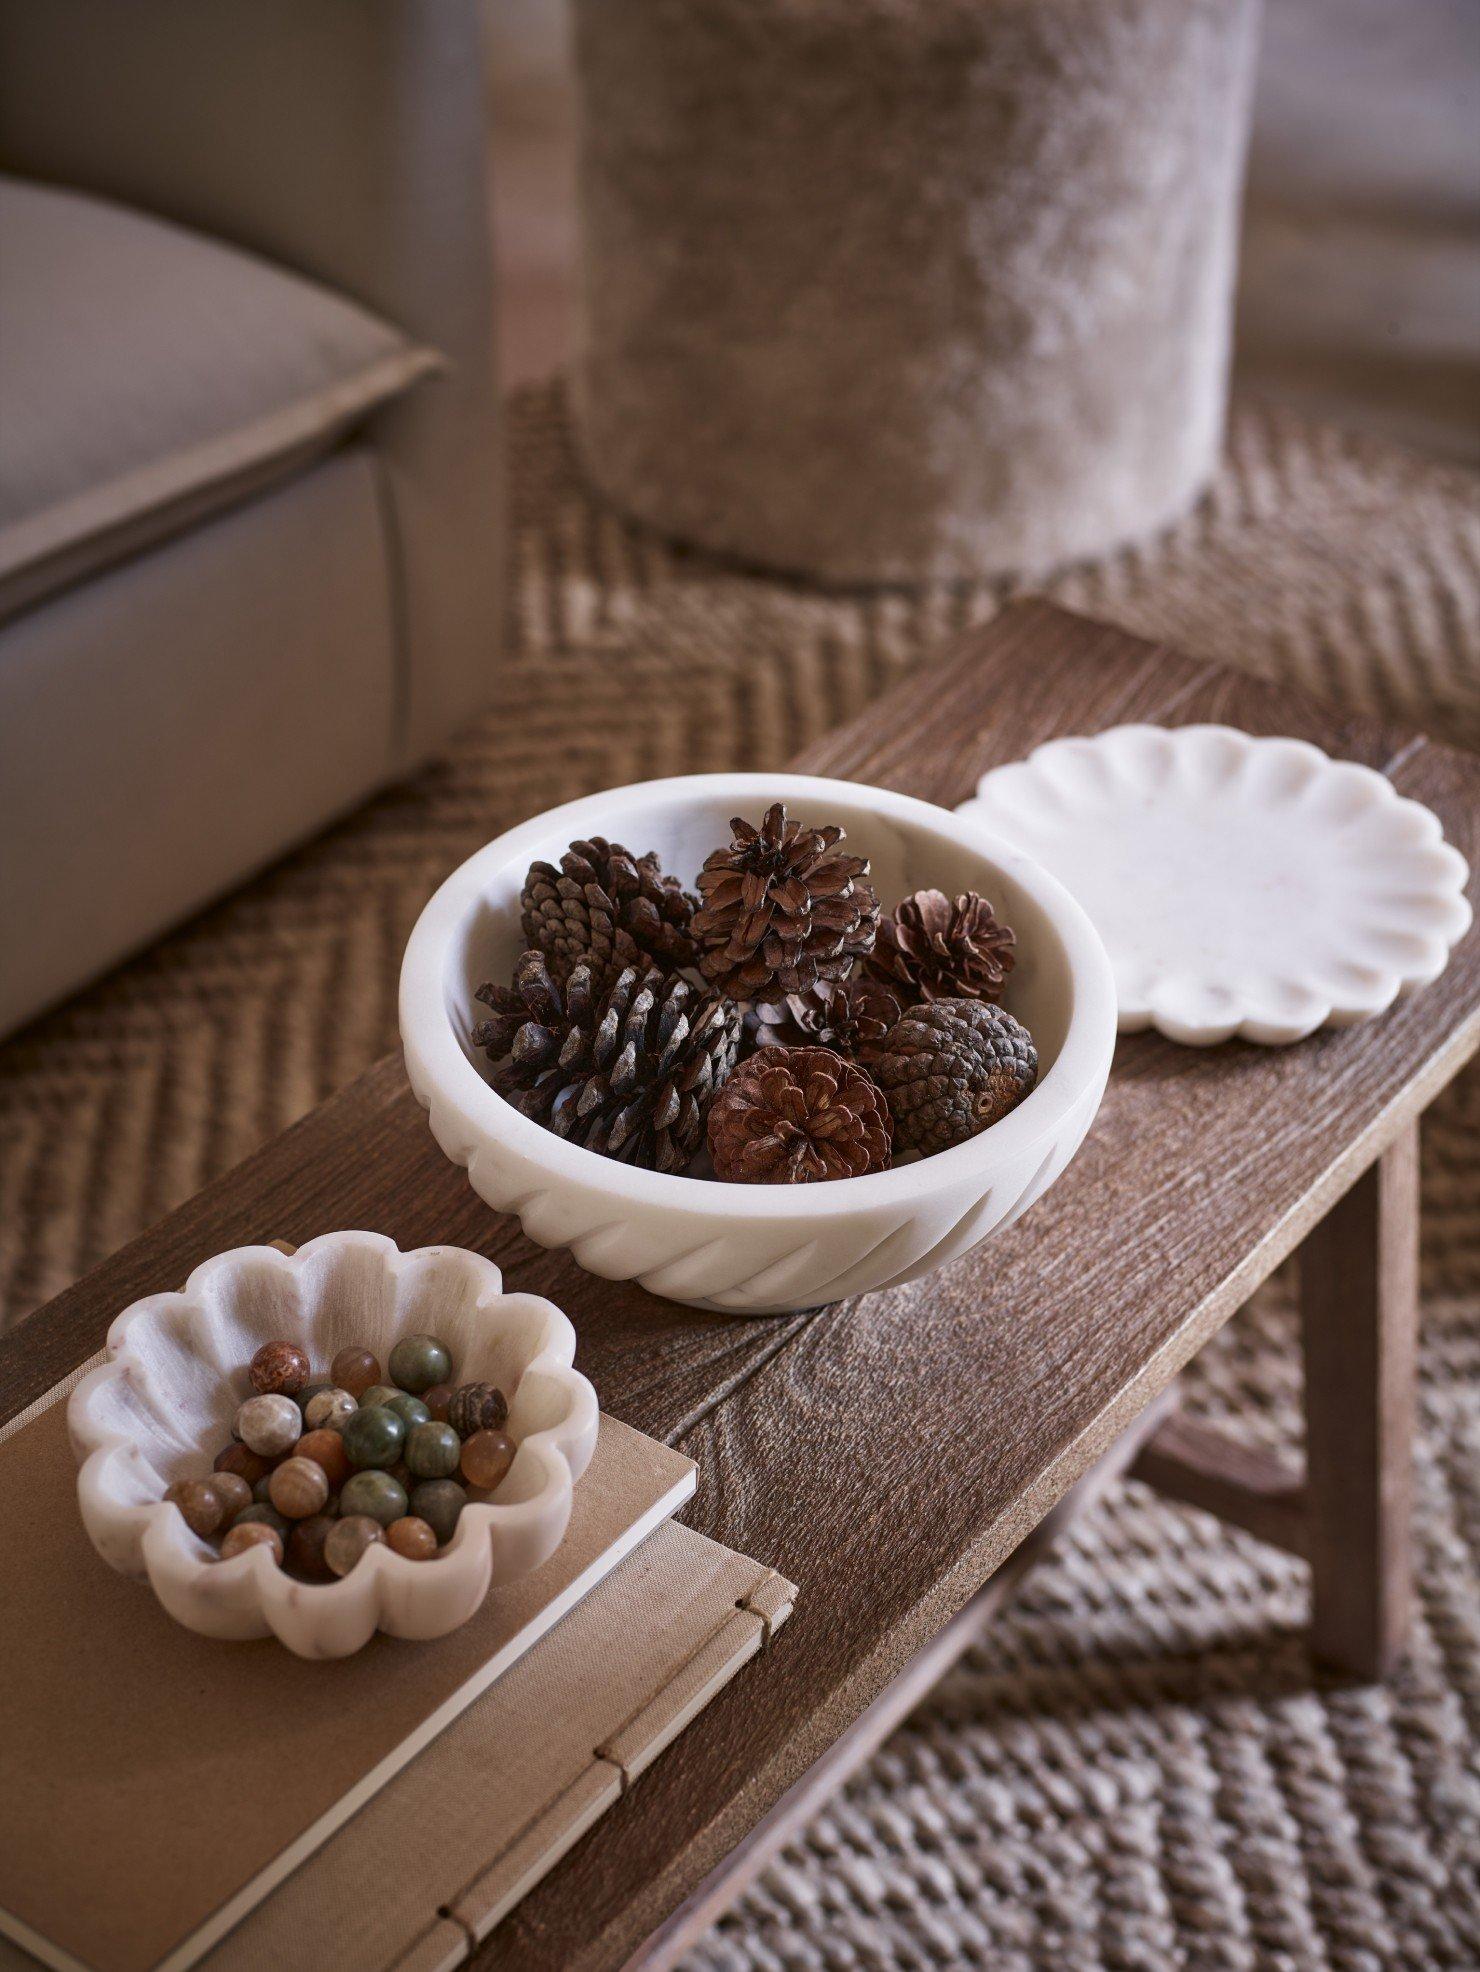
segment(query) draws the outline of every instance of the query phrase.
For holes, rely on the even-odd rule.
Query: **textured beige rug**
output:
[[[1050,1971],[1480,1968],[1480,1077],[1473,1073],[1435,1108],[1425,1140],[1425,1317],[1420,1618],[1411,1667],[1385,1691],[1314,1686],[1302,1663],[1300,1568],[1128,1486],[1094,1516],[1004,1623],[694,1956],[692,1969],[973,1966]],[[774,766],[1002,603],[1000,587],[825,595],[679,553],[600,510],[581,488],[557,391],[515,401],[512,636],[490,668],[491,710],[439,766],[386,797],[0,1049],[0,1315],[11,1322],[392,1046],[399,948],[421,903],[447,869],[500,828],[559,799],[663,772]],[[1053,585],[1060,600],[1241,666],[1417,718],[1442,735],[1480,741],[1480,487],[1468,476],[1246,404],[1236,417],[1225,472],[1199,511],[1159,544]],[[1204,1356],[1194,1376],[1201,1403],[1255,1408],[1274,1437],[1293,1430],[1296,1391],[1287,1284],[1276,1283]]]

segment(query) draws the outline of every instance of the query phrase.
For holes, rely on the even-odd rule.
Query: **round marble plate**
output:
[[[1261,1043],[1292,1043],[1325,1024],[1342,1025],[1372,1016],[1439,975],[1472,916],[1464,894],[1468,868],[1429,809],[1399,795],[1382,775],[1291,738],[1255,738],[1229,727],[1127,725],[1090,738],[1065,738],[1041,746],[1028,759],[989,772],[960,810],[1027,852],[1061,880],[1089,913],[1113,960],[1121,1031],[1152,1027],[1178,1042],[1206,1046],[1236,1036]]]

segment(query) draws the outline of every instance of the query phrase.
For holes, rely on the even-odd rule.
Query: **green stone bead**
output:
[[[461,1452],[461,1442],[455,1430],[448,1424],[428,1421],[417,1425],[408,1434],[405,1454],[406,1464],[418,1480],[436,1480],[450,1478],[458,1469]]]
[[[452,1539],[462,1510],[466,1503],[466,1493],[460,1485],[451,1479],[426,1480],[414,1487],[410,1497],[410,1507],[413,1514],[427,1522],[436,1534],[439,1546],[444,1546]]]
[[[405,1488],[387,1472],[379,1470],[363,1470],[353,1475],[344,1485],[339,1496],[339,1513],[344,1519],[366,1514],[385,1527],[408,1512],[408,1498]]]
[[[402,1338],[391,1351],[388,1364],[390,1378],[402,1389],[416,1395],[450,1378],[451,1358],[445,1346],[432,1335],[414,1334]]]
[[[405,1422],[392,1411],[382,1405],[356,1410],[344,1422],[341,1435],[350,1464],[358,1469],[391,1467],[401,1458],[407,1434]]]
[[[359,1401],[361,1408],[388,1407],[393,1398],[406,1394],[393,1385],[384,1383],[379,1383],[371,1386],[363,1392]]]
[[[269,1503],[259,1502],[244,1508],[233,1521],[233,1526],[245,1523],[259,1522],[273,1528],[278,1534],[285,1547],[290,1533],[290,1522]]]
[[[417,1426],[429,1422],[431,1413],[421,1398],[404,1391],[396,1390],[393,1395],[382,1400],[383,1406],[401,1417],[407,1428],[408,1434]]]
[[[326,1379],[320,1378],[308,1381],[293,1395],[293,1400],[298,1406],[301,1413],[306,1413],[308,1405],[313,1396],[320,1392],[335,1387]]]

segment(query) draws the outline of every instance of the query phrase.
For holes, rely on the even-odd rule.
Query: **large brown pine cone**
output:
[[[521,896],[522,928],[527,944],[544,952],[553,977],[563,981],[583,959],[603,978],[612,978],[622,967],[650,962],[667,971],[696,963],[689,927],[696,901],[674,877],[663,875],[655,851],[638,857],[619,844],[597,837],[572,843],[556,868],[543,860],[532,864]]]
[[[664,1172],[681,1171],[701,1146],[711,1102],[733,1068],[740,1031],[739,1010],[717,995],[704,993],[681,979],[626,967],[606,989],[589,963],[576,964],[562,987],[541,952],[527,950],[516,964],[511,987],[482,986],[476,997],[493,1009],[493,1017],[476,1025],[473,1038],[494,1064],[493,1086],[522,1112],[564,1138],[622,1161]]]
[[[908,1011],[890,1032],[870,1067],[886,1097],[893,1120],[895,1148],[929,1155],[969,1140],[1013,1109],[1034,1087],[1038,1068],[1036,1050],[1029,1031],[1003,1009],[975,1000],[943,1000]]]
[[[789,994],[777,1003],[760,1003],[751,1009],[751,1025],[758,1048],[820,1046],[866,1064],[905,1008],[899,996],[890,986],[864,975],[840,982],[819,982],[803,993]]]
[[[835,826],[812,830],[789,818],[779,802],[769,809],[759,827],[735,817],[732,844],[710,854],[697,880],[702,902],[690,924],[704,975],[730,998],[746,1002],[803,992],[819,980],[842,980],[873,946],[881,906],[868,878],[868,860],[837,852],[844,832]]]
[[[951,899],[938,890],[926,889],[901,902],[881,923],[867,967],[871,975],[893,985],[907,1003],[948,999],[996,1000],[1014,963],[1015,933],[997,918],[989,901],[971,891]]]
[[[886,1169],[890,1161],[891,1128],[888,1109],[880,1091],[862,1069],[827,1048],[774,1048],[752,1055],[731,1076],[710,1110],[708,1141],[716,1177],[727,1182],[798,1183],[853,1177]]]

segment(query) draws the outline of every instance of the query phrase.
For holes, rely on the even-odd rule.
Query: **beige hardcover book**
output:
[[[292,1943],[312,1934],[316,1968],[451,1965],[542,1875],[785,1617],[792,1591],[768,1570],[665,1520],[694,1488],[691,1461],[605,1417],[595,1459],[576,1491],[571,1527],[557,1554],[533,1578],[491,1594],[476,1618],[449,1637],[421,1645],[378,1636],[352,1659],[308,1664],[275,1643],[211,1643],[173,1624],[144,1584],[116,1576],[94,1555],[80,1524],[63,1404],[45,1402],[0,1441],[1,1557],[7,1593],[0,1608],[0,1748],[0,1931],[50,1965],[99,1972],[177,1972],[201,1960],[224,1969],[292,1960]]]

